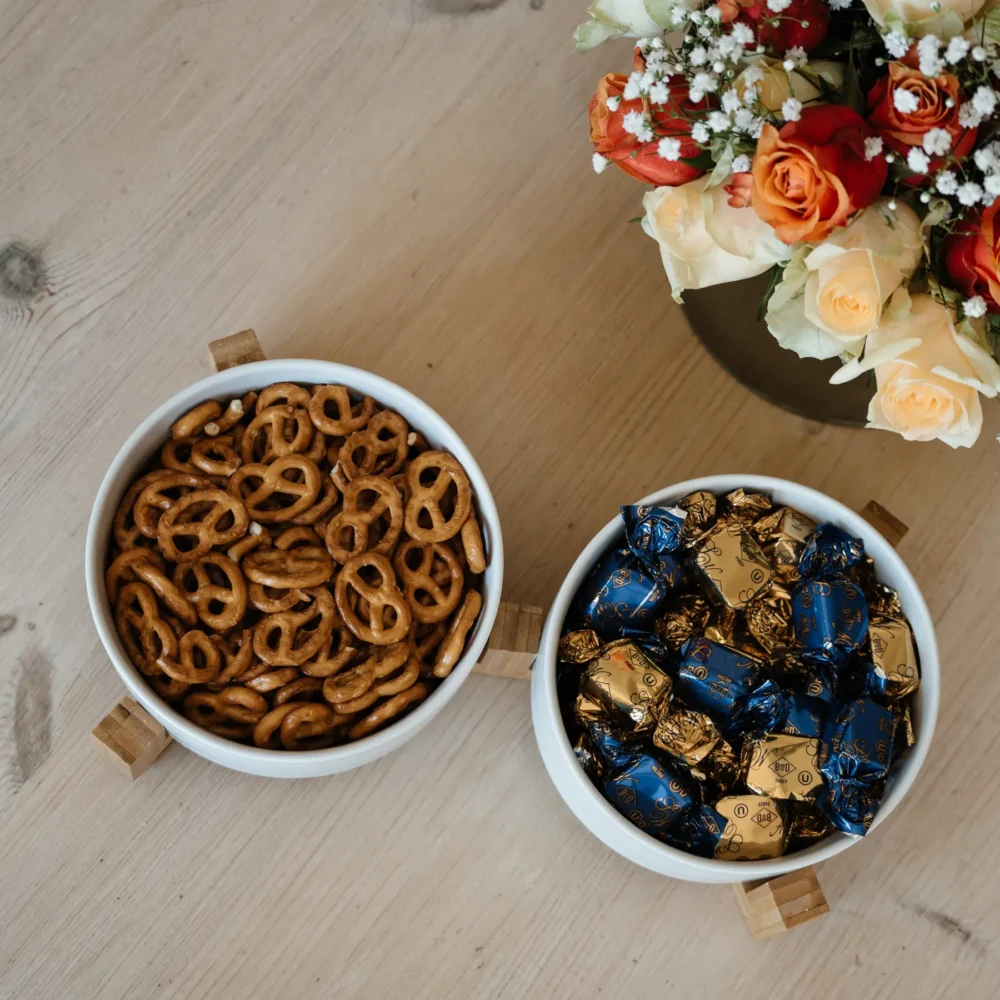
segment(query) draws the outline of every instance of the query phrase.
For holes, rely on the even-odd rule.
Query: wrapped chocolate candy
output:
[[[653,835],[663,839],[669,827],[685,815],[694,801],[684,782],[659,761],[648,755],[640,754],[632,757],[619,769],[605,777],[604,792],[607,799],[635,825]]]
[[[620,730],[613,726],[606,715],[601,719],[589,721],[585,727],[592,746],[605,766],[609,768],[619,767],[631,757],[641,753],[642,749],[641,745],[633,739],[626,740]]]
[[[896,722],[895,752],[899,753],[915,745],[916,739],[910,703],[906,701],[898,701],[891,705]]]
[[[816,798],[825,783],[818,765],[820,739],[776,733],[769,733],[748,741],[744,748],[743,780],[747,787],[756,793],[778,799],[811,800]]]
[[[586,625],[603,635],[618,636],[626,626],[642,626],[652,631],[652,622],[671,591],[667,584],[655,578],[627,547],[612,550],[605,554],[587,577],[578,595],[581,616]]]
[[[732,747],[722,736],[712,719],[708,715],[676,704],[663,709],[652,739],[654,745],[671,756],[686,773],[699,783],[709,782],[717,789],[729,790],[739,777],[739,765]]]
[[[595,782],[602,781],[604,767],[602,759],[596,752],[588,733],[582,732],[577,738],[573,745],[574,753],[579,764],[590,779]]]
[[[878,618],[869,622],[869,632],[872,661],[865,676],[865,692],[885,702],[895,701],[913,694],[919,685],[919,669],[911,631],[907,622],[900,618]]]
[[[679,654],[675,683],[677,692],[688,704],[707,713],[724,729],[730,727],[735,721],[747,698],[760,681],[761,663],[737,651],[702,637],[697,637],[688,641]]]
[[[729,822],[711,806],[705,803],[700,803],[667,829],[665,839],[670,846],[707,858],[713,857]]]
[[[829,835],[835,829],[826,816],[811,803],[805,802],[789,802],[788,806],[790,814],[789,821],[788,843],[786,853],[791,853],[810,846]]]
[[[780,728],[783,733],[819,739],[824,732],[828,716],[828,703],[811,695],[800,692],[788,692],[785,697],[786,714]]]
[[[812,579],[833,579],[843,577],[861,562],[865,555],[863,542],[833,524],[823,523],[815,530],[803,549],[799,562],[799,570],[802,577]]]
[[[655,579],[663,583],[671,590],[676,590],[687,581],[683,563],[676,554],[680,546],[681,532],[687,513],[683,509],[641,505],[634,505],[621,508],[629,548]]]
[[[807,649],[822,650],[834,657],[844,656],[858,649],[864,642],[868,633],[868,610],[864,595],[856,585],[845,578],[825,580],[811,579],[802,581],[793,592],[792,605],[795,639]]]
[[[777,579],[786,584],[793,584],[799,580],[799,561],[808,541],[817,527],[816,522],[790,507],[782,507],[755,522],[752,529],[765,554],[772,562]]]
[[[772,797],[753,795],[724,796],[715,804],[714,809],[726,822],[722,835],[715,849],[714,858],[728,860],[760,860],[779,857],[784,853],[788,831],[787,815]]]
[[[813,650],[796,650],[771,663],[771,671],[784,687],[801,692],[831,703],[837,699],[840,670],[840,665],[823,651]]]
[[[738,522],[744,526],[749,527],[771,512],[773,505],[769,497],[763,494],[755,493],[749,493],[741,488],[730,493],[724,498],[721,519]]]
[[[771,585],[774,573],[757,542],[746,528],[738,520],[720,520],[694,543],[695,564],[702,578],[716,597],[730,607],[736,609],[742,608],[763,594]]]
[[[680,500],[676,506],[688,513],[681,531],[681,541],[684,546],[690,546],[702,532],[708,528],[716,519],[717,503],[715,496],[711,493],[706,491],[696,491]]]
[[[672,650],[678,650],[694,635],[703,633],[712,612],[712,607],[704,597],[694,592],[682,595],[671,601],[664,612],[654,623],[655,634]]]
[[[792,648],[795,643],[792,614],[791,593],[776,580],[768,590],[759,598],[746,606],[744,613],[747,630],[759,646],[768,654],[773,655]]]
[[[590,722],[606,720],[608,716],[605,707],[590,695],[580,692],[576,698],[573,709],[574,719],[581,728],[585,728]]]
[[[749,631],[745,615],[725,605],[717,605],[712,608],[708,623],[703,630],[704,637],[711,641],[728,647],[753,658],[763,659],[767,656],[764,650]]]
[[[671,689],[671,678],[658,667],[634,641],[623,639],[604,645],[597,657],[584,666],[580,684],[580,693],[596,701],[606,709],[614,723],[635,735],[650,734],[656,725],[658,704],[668,697]]]
[[[558,646],[559,659],[564,662],[583,664],[594,658],[599,652],[602,643],[594,631],[589,629],[569,632],[561,637]]]

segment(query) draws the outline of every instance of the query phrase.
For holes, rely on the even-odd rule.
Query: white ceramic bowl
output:
[[[663,844],[626,820],[596,789],[578,764],[564,726],[556,694],[557,646],[570,603],[589,570],[612,543],[625,540],[620,516],[615,518],[597,534],[572,566],[555,599],[546,622],[532,676],[532,715],[537,741],[547,771],[568,806],[591,832],[619,854],[653,871],[694,882],[721,883],[773,877],[826,859],[860,841],[837,833],[806,849],[771,861],[737,862],[701,858]],[[891,775],[874,826],[884,822],[910,788],[928,753],[939,707],[939,662],[934,628],[925,602],[910,572],[890,544],[867,521],[837,501],[810,488],[781,479],[748,475],[722,475],[687,481],[651,494],[638,503],[669,505],[698,489],[721,495],[740,487],[770,494],[776,502],[798,509],[820,522],[832,522],[864,540],[867,553],[873,557],[880,580],[898,591],[901,604],[910,621],[920,657],[921,683],[914,699],[914,722],[917,741]]]
[[[434,718],[458,690],[483,651],[499,607],[503,574],[503,545],[498,514],[487,481],[463,440],[433,409],[402,387],[368,372],[330,362],[302,359],[262,361],[231,368],[196,382],[157,408],[133,433],[119,451],[100,486],[88,528],[85,557],[86,584],[93,619],[105,649],[130,694],[182,744],[210,761],[247,773],[273,777],[313,777],[347,770],[369,763],[403,745]],[[422,704],[398,722],[357,742],[316,751],[284,752],[245,746],[214,735],[195,725],[168,705],[148,685],[126,655],[117,633],[104,585],[105,564],[115,511],[120,499],[147,460],[168,437],[172,423],[199,402],[212,397],[223,402],[280,381],[314,384],[343,384],[400,413],[413,428],[423,433],[431,445],[452,453],[467,471],[475,497],[489,562],[483,581],[483,608],[459,663]]]

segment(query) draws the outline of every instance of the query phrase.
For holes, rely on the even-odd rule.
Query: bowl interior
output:
[[[553,727],[558,737],[543,750],[550,772],[566,801],[586,825],[599,824],[611,837],[594,828],[594,832],[626,857],[657,870],[701,880],[736,881],[770,877],[818,862],[858,842],[839,832],[802,851],[769,861],[737,862],[700,858],[661,843],[631,824],[599,793],[576,762],[563,722],[556,695],[557,644],[572,600],[587,573],[607,547],[625,540],[621,517],[616,517],[599,532],[575,562],[560,590],[547,619],[536,669],[540,669],[541,699],[535,709],[543,714],[535,726]],[[892,772],[874,826],[884,821],[908,789],[926,758],[936,720],[939,697],[939,660],[932,620],[920,590],[905,564],[884,537],[858,514],[822,493],[789,481],[752,475],[724,475],[688,481],[652,494],[637,502],[669,505],[698,489],[723,494],[739,487],[770,494],[775,502],[797,508],[819,522],[830,521],[864,540],[867,553],[874,559],[879,580],[896,590],[913,631],[921,666],[921,684],[912,700],[916,743]]]
[[[85,562],[88,596],[97,630],[112,661],[132,695],[181,742],[210,759],[252,773],[294,777],[326,774],[364,764],[399,746],[426,724],[455,693],[485,648],[499,605],[503,572],[503,547],[498,514],[486,478],[461,438],[431,407],[403,388],[369,372],[329,362],[301,359],[284,359],[247,364],[216,373],[186,388],[155,410],[127,440],[112,463],[100,487],[88,528]],[[104,585],[105,562],[115,511],[122,495],[155,450],[167,439],[172,422],[199,402],[212,397],[222,402],[277,381],[343,384],[400,413],[414,429],[419,430],[433,446],[454,454],[470,478],[489,562],[482,580],[483,609],[468,639],[462,659],[425,701],[400,721],[356,742],[323,750],[284,752],[244,746],[211,734],[190,722],[161,698],[148,685],[126,655],[115,628]]]

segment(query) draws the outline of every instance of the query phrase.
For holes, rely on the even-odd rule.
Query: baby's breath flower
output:
[[[887,50],[892,57],[898,59],[906,55],[909,48],[909,41],[906,34],[897,29],[883,35],[883,41]]]
[[[946,130],[939,128],[933,128],[923,135],[922,145],[925,152],[932,156],[944,156],[950,151],[952,143],[950,134]]]
[[[981,199],[984,192],[980,185],[974,182],[965,182],[957,189],[957,196],[960,203],[966,207],[970,207],[976,204]]]
[[[919,100],[917,96],[910,91],[900,87],[896,87],[893,93],[893,102],[895,109],[905,114],[913,113],[919,108]]]
[[[732,170],[734,174],[739,173],[745,173],[749,171],[751,167],[750,157],[745,154],[741,154],[734,158],[732,165]]]
[[[710,137],[710,133],[708,128],[704,122],[696,122],[691,129],[691,135],[694,140],[699,143],[707,143]]]
[[[627,113],[622,120],[622,126],[626,132],[635,135],[640,142],[650,142],[654,137],[648,117],[643,113],[634,110]]]
[[[595,152],[592,157],[592,165],[595,173],[600,174],[609,166],[611,161],[599,153]]]
[[[657,145],[657,152],[659,157],[669,161],[676,161],[680,158],[681,144],[679,139],[671,137],[666,137],[660,139]]]
[[[930,160],[926,153],[921,149],[917,147],[911,147],[907,156],[907,164],[910,170],[916,173],[921,174],[926,173],[930,165]]]
[[[802,103],[798,99],[790,97],[783,102],[782,107],[782,114],[786,121],[794,122],[801,119]]]
[[[987,309],[984,297],[978,295],[966,299],[963,305],[963,310],[966,317],[973,318],[979,318],[985,316]]]
[[[959,186],[956,174],[951,170],[943,170],[936,175],[935,182],[935,187],[938,192],[943,195],[950,196],[956,194]]]
[[[864,139],[865,155],[865,159],[869,161],[881,154],[883,147],[883,140],[878,137],[869,137]]]
[[[962,60],[969,51],[971,46],[969,42],[960,34],[951,38],[944,53],[945,60],[950,64],[955,64]]]
[[[921,38],[917,45],[917,52],[920,70],[925,76],[934,77],[940,75],[944,68],[944,60],[939,56],[940,41],[934,34],[928,34]]]

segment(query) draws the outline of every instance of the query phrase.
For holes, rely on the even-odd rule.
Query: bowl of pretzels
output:
[[[488,483],[462,439],[433,409],[405,389],[373,374],[326,361],[288,359],[251,363],[221,371],[176,394],[148,417],[121,448],[100,486],[88,529],[85,563],[89,604],[103,645],[131,695],[179,742],[208,760],[248,773],[278,777],[308,777],[340,772],[372,761],[399,747],[426,725],[452,698],[483,652],[498,609],[504,568],[500,523]]]

